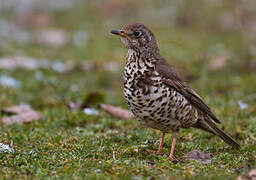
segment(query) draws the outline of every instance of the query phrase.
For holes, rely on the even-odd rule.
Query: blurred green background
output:
[[[69,178],[109,178],[113,177],[132,178],[196,178],[200,177],[221,178],[232,178],[246,173],[255,166],[256,110],[256,0],[171,0],[136,0],[8,0],[0,0],[0,109],[17,104],[28,104],[44,116],[40,121],[29,124],[7,126],[0,122],[0,143],[12,144],[16,154],[0,153],[0,177],[15,178],[13,177],[42,178],[47,176]],[[118,38],[108,33],[113,29],[119,29],[129,22],[139,22],[144,24],[154,32],[162,54],[170,64],[174,65],[188,83],[194,88],[222,121],[222,127],[243,145],[241,151],[237,152],[224,148],[225,144],[208,134],[195,130],[182,130],[176,152],[178,157],[194,149],[210,152],[214,154],[213,164],[207,166],[195,162],[184,164],[176,164],[166,162],[165,158],[148,154],[145,149],[156,150],[159,132],[139,127],[136,120],[127,121],[119,120],[102,112],[97,105],[102,102],[126,108],[122,92],[122,72],[124,67],[126,50]],[[93,93],[100,102],[85,105],[96,109],[100,114],[96,116],[85,114],[82,110],[69,111],[67,106],[70,102],[83,103]],[[136,154],[132,149],[144,143],[149,138],[155,145],[147,144]],[[47,153],[56,154],[65,158],[52,158]],[[164,146],[166,154],[170,145],[171,138]],[[32,148],[36,155],[28,154]],[[77,155],[73,160],[70,152]],[[114,159],[113,150],[117,153]],[[6,115],[1,113],[0,118]],[[76,140],[70,140],[73,136]]]

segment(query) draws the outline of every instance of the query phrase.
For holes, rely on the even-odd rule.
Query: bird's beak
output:
[[[120,30],[112,30],[111,33],[115,35],[118,35],[122,37],[126,37],[127,35],[124,31]]]

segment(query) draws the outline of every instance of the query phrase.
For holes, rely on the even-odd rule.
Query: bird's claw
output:
[[[158,151],[157,150],[156,155],[162,156],[164,154],[160,151]]]

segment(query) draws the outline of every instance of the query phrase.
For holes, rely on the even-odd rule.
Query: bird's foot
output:
[[[177,161],[178,160],[174,155],[170,156],[170,154],[167,159],[169,161]]]
[[[161,156],[163,155],[162,151],[158,151],[157,150],[156,155]]]
[[[169,156],[167,159],[167,160],[172,161],[174,159],[173,156]]]

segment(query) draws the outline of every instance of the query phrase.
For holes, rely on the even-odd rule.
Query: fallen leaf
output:
[[[28,122],[39,120],[41,117],[41,115],[37,112],[28,107],[29,106],[24,105],[20,105],[18,106],[14,106],[6,108],[5,108],[2,110],[3,112],[15,114],[16,115],[9,116],[5,116],[2,118],[2,122],[5,124],[9,124],[8,125],[16,123],[21,124]]]
[[[248,175],[251,179],[256,180],[256,169],[251,170],[248,174]]]
[[[238,180],[251,180],[246,177],[242,176],[239,176],[235,179]]]
[[[16,115],[9,117],[3,117],[2,121],[4,124],[8,124],[8,125],[16,123],[21,124],[28,122],[35,121],[41,118],[41,115],[38,113],[34,111],[29,111],[27,112],[26,112]]]
[[[214,70],[218,70],[223,68],[227,66],[228,57],[227,53],[222,53],[222,54],[211,61],[210,65],[210,69]]]
[[[246,176],[239,176],[235,179],[238,180],[256,180],[256,169],[251,170]]]
[[[130,111],[123,109],[119,107],[114,106],[106,104],[101,104],[100,107],[106,112],[110,114],[119,118],[129,120],[135,117],[134,116]]]
[[[207,164],[211,163],[212,154],[210,153],[205,153],[201,151],[197,150],[194,150],[185,155],[179,158],[179,160],[183,162],[189,160],[195,160],[201,162],[205,164]]]
[[[6,113],[16,114],[20,114],[24,112],[30,111],[30,107],[26,105],[21,105],[17,106],[13,106],[9,107],[3,109],[2,111]]]

